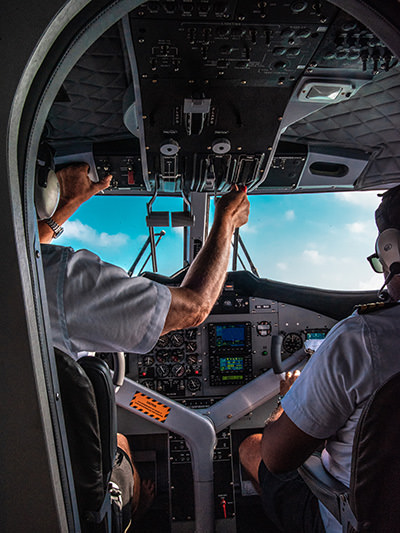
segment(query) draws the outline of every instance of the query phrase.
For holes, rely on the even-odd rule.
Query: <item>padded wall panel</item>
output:
[[[328,106],[292,125],[285,133],[285,139],[305,143],[317,142],[368,150],[378,151],[358,185],[371,186],[382,183],[382,177],[387,182],[400,180],[400,67],[397,66],[389,72],[376,77],[374,81],[361,88],[356,95],[349,100]]]
[[[129,135],[123,123],[123,97],[128,86],[128,81],[121,44],[119,29],[117,25],[106,32],[88,51],[78,62],[68,75],[63,86],[69,101],[63,102],[55,102],[49,114],[49,121],[52,128],[50,136],[54,141],[66,139],[91,141],[99,140],[118,135]]]

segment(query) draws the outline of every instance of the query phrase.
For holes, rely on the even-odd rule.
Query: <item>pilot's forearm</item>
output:
[[[55,222],[61,227],[72,215],[78,208],[83,202],[71,199],[70,201],[64,203],[61,201],[58,206],[56,210],[51,218]],[[51,242],[54,236],[54,233],[50,226],[43,220],[38,222],[39,238],[41,243],[45,243],[47,244]]]
[[[181,329],[187,327],[193,327],[203,322],[210,312],[222,289],[228,265],[232,237],[235,227],[228,221],[217,224],[215,222],[203,247],[189,269],[180,288],[171,288],[171,305],[164,327],[163,334],[175,329]]]
[[[223,287],[229,260],[232,237],[234,230],[247,222],[249,210],[249,204],[246,193],[242,191],[234,190],[220,200],[216,209],[214,223],[203,247],[194,261],[179,288],[171,288],[171,303],[164,327],[163,334],[171,330],[197,326],[203,322],[210,312]]]

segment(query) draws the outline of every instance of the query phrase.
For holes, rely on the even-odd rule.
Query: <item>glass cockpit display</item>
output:
[[[247,322],[241,323],[213,323],[208,325],[208,333],[210,360],[210,382],[212,386],[225,385],[229,385],[233,383],[244,383],[250,380],[252,376],[251,343],[251,324]]]
[[[245,324],[215,324],[216,346],[217,348],[221,348],[244,347],[245,341]]]

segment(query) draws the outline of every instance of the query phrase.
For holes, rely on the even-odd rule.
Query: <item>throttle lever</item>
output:
[[[271,340],[271,359],[273,372],[283,378],[285,373],[282,367],[282,363],[281,350],[283,337],[279,334],[277,335],[272,335]]]

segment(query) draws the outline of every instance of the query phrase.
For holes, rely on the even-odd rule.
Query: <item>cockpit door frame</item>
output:
[[[1,55],[2,71],[7,81],[0,86],[2,111],[0,118],[3,136],[0,158],[3,181],[0,215],[2,231],[2,258],[0,265],[2,319],[0,333],[0,353],[2,385],[0,389],[0,400],[3,431],[0,446],[2,481],[0,488],[0,503],[2,511],[2,527],[8,531],[18,531],[23,524],[33,531],[65,531],[74,529],[73,520],[68,523],[62,488],[65,483],[60,474],[59,466],[61,459],[56,455],[54,426],[57,418],[50,415],[57,398],[57,389],[48,387],[43,361],[47,361],[51,337],[45,326],[48,316],[45,301],[37,237],[37,232],[33,202],[33,183],[34,165],[40,133],[52,101],[68,71],[67,67],[54,62],[63,39],[71,38],[63,44],[70,50],[69,63],[71,68],[76,60],[102,32],[142,2],[133,0],[108,1],[72,0],[65,4],[59,0],[42,0],[37,4],[22,0],[3,5]],[[400,55],[400,29],[393,24],[398,21],[399,5],[395,0],[330,0],[336,5],[353,14],[384,41],[396,55]],[[90,27],[86,34],[69,31],[73,19],[79,29]],[[44,86],[51,77],[50,91],[44,92]],[[37,74],[45,69],[48,76],[47,80]],[[105,11],[108,15],[107,20],[101,16]]]

